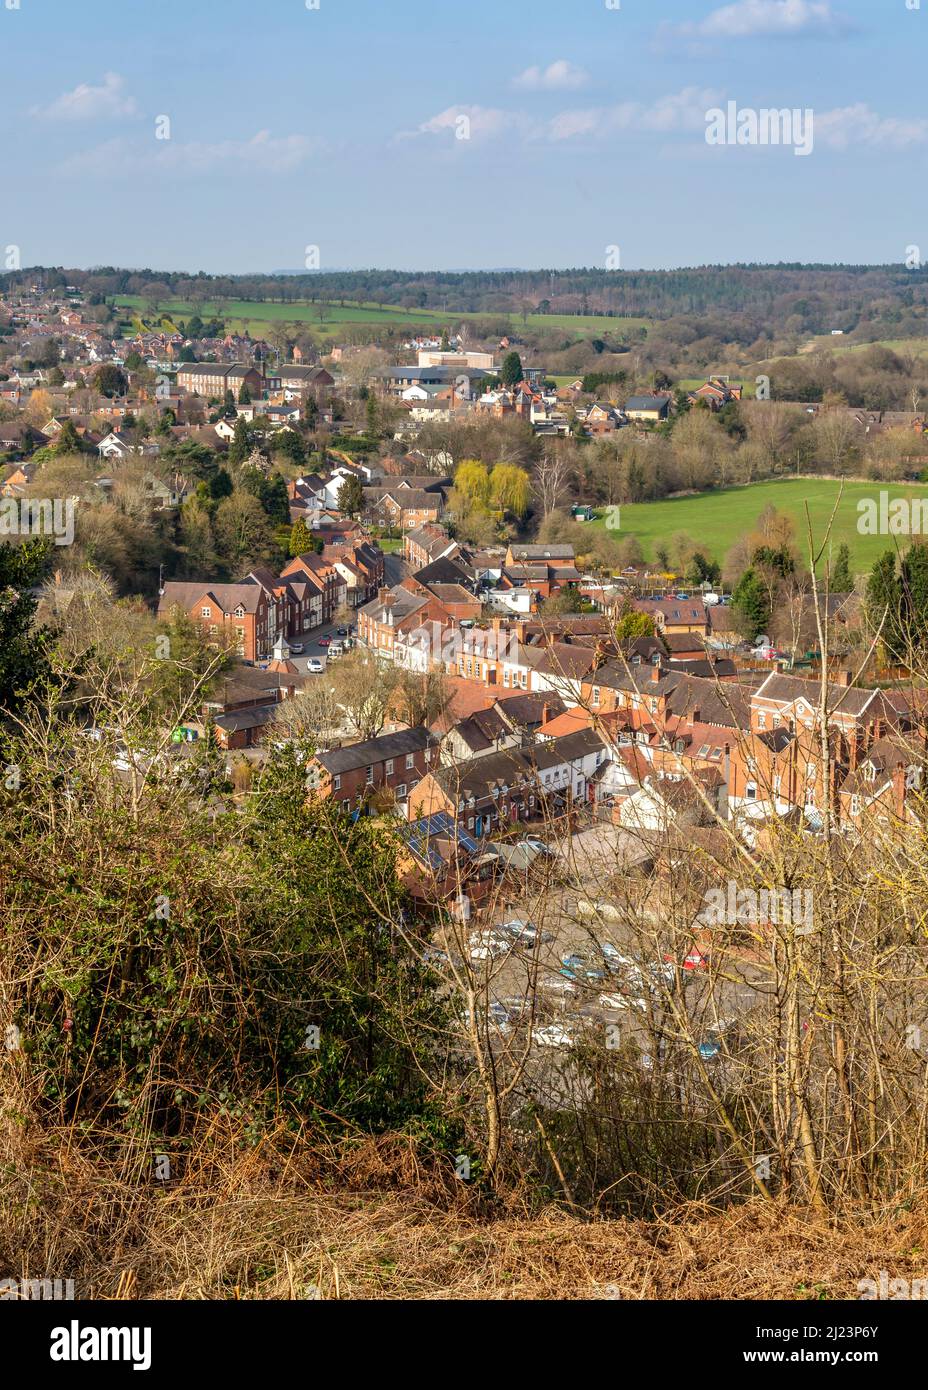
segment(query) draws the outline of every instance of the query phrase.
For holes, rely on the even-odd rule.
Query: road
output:
[[[304,653],[297,654],[291,653],[290,659],[302,676],[308,674],[307,665],[310,658],[322,659],[324,671],[328,663],[327,647],[320,644],[322,639],[337,640],[337,629],[338,625],[330,623],[314,630],[304,637]]]

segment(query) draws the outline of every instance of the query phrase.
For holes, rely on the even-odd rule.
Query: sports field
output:
[[[843,484],[828,480],[802,478],[760,483],[649,503],[623,505],[619,510],[617,536],[636,535],[648,560],[656,559],[655,546],[668,545],[677,532],[686,532],[709,557],[721,562],[734,544],[753,529],[760,513],[769,504],[793,517],[800,550],[807,555],[809,522],[817,544],[825,537],[833,508],[841,495],[830,534],[835,548],[844,541],[850,546],[852,568],[856,573],[869,569],[880,554],[899,543],[904,548],[908,542],[905,536],[863,535],[858,532],[858,503],[863,499],[879,500],[880,491],[886,491],[890,498],[928,498],[928,485],[886,484],[856,481]],[[595,525],[606,526],[606,515],[601,512]]]
[[[279,324],[300,324],[316,335],[329,334],[346,324],[379,324],[412,329],[451,328],[465,320],[482,319],[508,322],[515,333],[522,327],[566,333],[576,339],[608,334],[613,339],[620,339],[635,328],[648,327],[647,319],[557,314],[543,315],[493,312],[479,313],[405,308],[380,304],[296,301],[283,303],[264,301],[231,300],[194,302],[171,299],[157,302],[159,316],[187,319],[197,313],[204,321],[214,316],[220,318],[234,331],[241,331],[246,324],[253,334],[260,334]],[[116,295],[116,305],[142,317],[147,327],[154,327],[152,315],[146,312],[149,302],[144,296]]]

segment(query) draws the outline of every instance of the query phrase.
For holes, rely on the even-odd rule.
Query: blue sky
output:
[[[628,269],[745,261],[902,262],[909,244],[928,250],[926,55],[928,51],[928,0],[910,10],[905,0],[625,0],[538,0],[530,7],[469,0],[461,5],[412,0],[271,0],[21,0],[0,0],[1,109],[6,132],[0,246],[18,245],[23,264],[113,264],[224,273],[302,267],[307,246],[318,246],[321,269],[378,265],[410,269],[601,265],[613,245]],[[805,159],[789,148],[707,145],[706,111],[732,100],[741,108],[810,108],[814,113],[814,149]],[[169,117],[170,139],[156,139],[156,118]]]

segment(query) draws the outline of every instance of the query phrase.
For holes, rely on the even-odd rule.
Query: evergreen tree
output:
[[[81,439],[72,420],[66,420],[60,430],[54,445],[55,454],[80,453],[82,449]]]
[[[517,351],[509,351],[503,359],[500,371],[500,379],[504,386],[509,387],[514,386],[523,379],[523,369],[520,356]]]
[[[761,578],[752,566],[744,572],[733,592],[731,607],[736,624],[746,639],[752,640],[769,628],[770,612],[768,592]]]
[[[41,666],[41,639],[32,634],[32,624],[37,604],[32,592],[41,581],[49,566],[50,542],[35,538],[16,545],[0,544],[0,711],[11,707],[15,696],[35,678]]]
[[[351,475],[346,477],[339,490],[337,498],[337,509],[347,515],[354,515],[362,511],[364,505],[363,488],[359,478]]]
[[[285,479],[277,472],[267,478],[262,477],[259,498],[261,505],[271,522],[276,525],[290,525],[290,502]]]
[[[830,577],[830,588],[832,593],[849,593],[854,589],[854,583],[850,568],[850,551],[847,543],[842,543],[839,547],[834,567]]]
[[[900,660],[904,645],[902,630],[902,590],[896,567],[896,553],[890,548],[875,563],[869,575],[866,588],[865,605],[868,621],[874,632],[880,630],[882,644],[890,660]]]
[[[900,562],[901,625],[908,649],[921,649],[928,645],[928,547],[920,543],[912,545]]]
[[[233,464],[241,464],[247,459],[251,451],[253,440],[251,432],[244,418],[238,418],[234,428],[234,435],[229,448],[229,462]]]
[[[216,500],[229,496],[233,493],[233,484],[231,476],[226,469],[220,467],[208,481],[208,494],[211,499]]]

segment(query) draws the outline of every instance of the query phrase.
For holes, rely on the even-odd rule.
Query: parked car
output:
[[[568,978],[578,980],[583,979],[593,981],[600,981],[606,978],[605,970],[591,964],[583,957],[575,955],[569,955],[562,958],[562,964],[561,973]]]
[[[552,992],[565,994],[574,993],[577,987],[575,979],[556,975],[550,975],[542,978],[539,983],[541,988]]]
[[[292,643],[288,643],[290,653],[298,655],[304,653],[304,644],[300,642],[296,642]]]
[[[636,1008],[643,1012],[647,1010],[647,1003],[642,997],[629,996],[616,992],[600,994],[599,999],[600,1005],[605,1009],[618,1011]]]
[[[469,939],[469,953],[471,960],[485,960],[494,959],[507,953],[510,949],[512,944],[510,940],[495,932],[484,931],[472,933]]]
[[[707,957],[695,949],[687,955],[682,963],[682,969],[689,971],[708,968],[709,961]],[[674,958],[670,955],[664,955],[664,962],[675,965]]]
[[[525,847],[530,849],[541,855],[552,857],[556,857],[557,851],[553,849],[543,841],[535,837],[528,837],[518,842],[518,847]]]
[[[565,1027],[557,1022],[532,1029],[532,1037],[533,1041],[543,1046],[565,1047],[574,1045],[575,1039],[573,1034]]]
[[[549,933],[539,932],[538,928],[530,921],[523,919],[513,919],[502,924],[498,930],[507,933],[523,944],[531,947],[538,943],[545,944],[549,943],[555,938]]]

